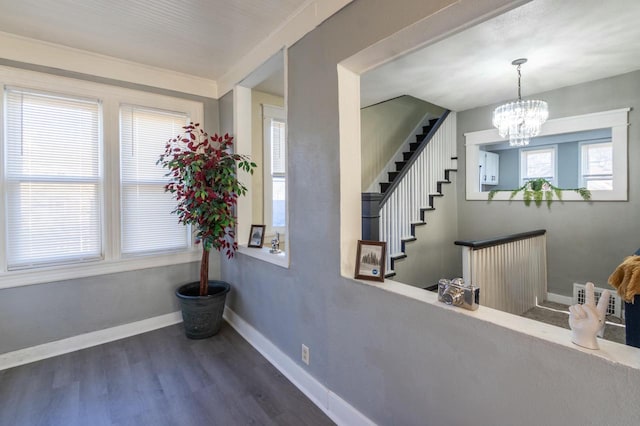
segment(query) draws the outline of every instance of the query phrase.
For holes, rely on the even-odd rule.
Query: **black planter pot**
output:
[[[223,281],[209,280],[209,290],[207,296],[199,296],[199,282],[189,283],[179,287],[176,291],[176,295],[180,301],[186,336],[192,339],[201,339],[213,336],[220,330],[226,297],[227,294],[230,290],[230,285]]]

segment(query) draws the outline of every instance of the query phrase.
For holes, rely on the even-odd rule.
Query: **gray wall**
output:
[[[564,88],[536,95],[540,99],[549,102],[550,119],[627,107],[633,108],[629,114],[629,200],[625,202],[554,202],[549,210],[546,205],[525,207],[522,202],[492,201],[465,201],[465,171],[461,170],[458,177],[459,217],[459,238],[464,239],[480,239],[536,229],[547,229],[548,287],[550,292],[565,295],[572,295],[572,283],[592,281],[598,286],[607,287],[607,278],[622,260],[640,247],[640,166],[640,110],[640,71],[619,76]],[[491,112],[498,105],[492,105],[458,113],[458,148],[459,164],[465,164],[464,133],[491,128]]]
[[[288,59],[289,189],[290,269],[286,269],[241,255],[230,261],[223,260],[221,275],[235,287],[229,298],[230,307],[305,370],[374,421],[382,425],[445,425],[636,424],[640,402],[640,371],[604,361],[574,348],[561,346],[464,315],[439,305],[431,305],[383,290],[386,284],[363,284],[340,276],[340,241],[338,85],[336,63],[432,12],[435,1],[413,0],[355,0],[290,48]],[[222,122],[228,124],[232,106],[231,96],[225,96],[221,103]],[[574,215],[595,207],[605,219],[608,208],[580,203],[572,207]],[[310,347],[311,363],[308,367],[299,361],[302,342]],[[458,187],[463,207],[477,210],[487,203],[464,203],[464,187]],[[499,222],[495,217],[478,217],[479,221],[495,228]],[[594,247],[581,248],[579,232],[574,250],[578,257]],[[463,222],[467,235],[475,217],[465,212]],[[633,238],[622,236],[621,246],[632,246]],[[629,203],[618,209],[630,220]],[[457,175],[458,185],[464,184],[464,174]],[[599,236],[609,235],[605,224]],[[532,224],[513,226],[528,229]],[[547,211],[535,210],[545,218]],[[524,212],[518,205],[514,213]],[[507,214],[499,212],[502,222]],[[483,120],[477,127],[486,128]]]
[[[178,311],[179,307],[173,293],[180,284],[199,280],[199,262],[161,267],[58,282],[5,289],[0,290],[0,354],[57,340]],[[219,131],[219,113],[217,100],[124,82],[0,59],[0,65],[4,65],[124,87],[204,102],[204,112],[206,128]],[[220,278],[220,262],[218,253],[211,253],[210,278]]]

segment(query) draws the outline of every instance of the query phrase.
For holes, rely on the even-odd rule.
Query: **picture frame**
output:
[[[262,225],[252,224],[250,229],[248,247],[261,248],[263,245],[266,225]]]
[[[386,242],[361,240],[358,240],[355,277],[356,279],[360,279],[384,282],[386,259]]]

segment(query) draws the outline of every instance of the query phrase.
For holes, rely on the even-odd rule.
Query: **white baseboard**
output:
[[[329,417],[338,425],[358,426],[363,425],[376,425],[346,401],[327,388],[284,353],[263,335],[234,312],[226,307],[224,317],[229,324],[246,340],[299,389]]]
[[[571,296],[567,296],[551,293],[547,293],[547,295],[546,300],[551,302],[564,304],[567,305],[573,305],[573,300]]]
[[[161,328],[178,323],[182,321],[181,313],[179,311],[131,323],[92,332],[11,352],[0,354],[0,370],[6,369],[56,356],[117,340]]]

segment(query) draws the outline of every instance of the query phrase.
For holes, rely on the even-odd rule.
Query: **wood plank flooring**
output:
[[[333,425],[331,420],[225,322],[219,334],[209,339],[189,340],[184,336],[181,324],[7,370],[0,371],[0,426],[31,426],[40,425],[81,426],[200,425]]]

